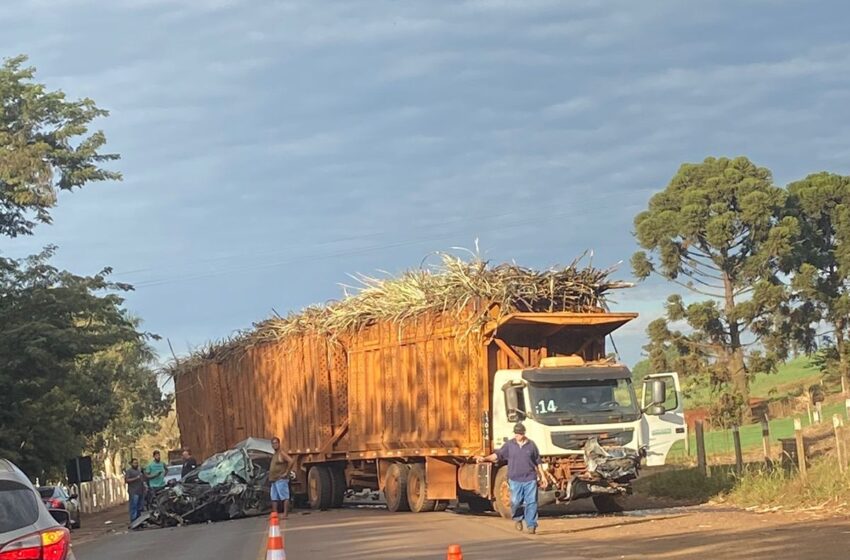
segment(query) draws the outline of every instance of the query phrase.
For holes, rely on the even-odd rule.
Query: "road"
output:
[[[578,514],[543,517],[538,536],[517,534],[510,523],[495,517],[453,513],[413,514],[391,514],[377,507],[344,509],[319,513],[295,513],[284,528],[287,560],[332,558],[336,560],[442,559],[449,544],[461,543],[466,560],[526,557],[541,560],[627,558],[683,559],[697,557],[736,559],[768,558],[775,560],[845,558],[850,547],[850,526],[845,519],[800,519],[800,515],[756,514],[727,509],[706,507],[637,512],[614,516]],[[257,518],[223,523],[110,535],[75,547],[78,560],[180,560],[213,558],[217,560],[257,560],[263,557],[268,520]]]

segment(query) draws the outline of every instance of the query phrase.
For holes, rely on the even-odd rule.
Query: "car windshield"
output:
[[[245,478],[247,475],[247,466],[245,462],[245,456],[241,450],[233,450],[228,452],[215,455],[203,463],[198,472],[197,475],[200,480],[214,486],[225,482],[231,474],[235,472],[241,477]]]
[[[39,514],[38,503],[31,488],[13,481],[0,480],[0,534],[17,530],[31,525],[37,521]]]
[[[569,418],[579,421],[588,416],[632,416],[638,414],[633,388],[629,379],[605,379],[601,380],[576,381],[549,383],[529,383],[529,395],[531,403],[531,414],[536,418],[556,417]]]
[[[48,498],[52,498],[54,494],[54,488],[52,487],[42,487],[38,489],[41,498],[47,499]]]

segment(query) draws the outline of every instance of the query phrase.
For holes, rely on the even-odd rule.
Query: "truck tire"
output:
[[[427,500],[427,486],[426,473],[424,465],[420,463],[410,465],[409,470],[407,486],[407,493],[410,510],[416,513],[425,512],[431,512],[435,510],[436,500]]]
[[[494,483],[494,492],[493,509],[505,519],[511,519],[513,515],[511,505],[511,494],[508,479],[508,466],[504,466],[497,471]]]
[[[337,467],[330,467],[332,496],[331,505],[332,508],[342,508],[347,487],[344,469]]]
[[[603,514],[612,513],[618,513],[623,511],[624,509],[623,505],[619,496],[609,495],[598,495],[592,496],[592,500],[598,512]]]
[[[310,507],[315,510],[326,510],[330,508],[332,504],[332,480],[329,467],[323,465],[317,465],[310,468],[307,478],[308,494],[308,499]]]
[[[407,492],[408,476],[408,465],[401,463],[393,463],[388,469],[384,486],[384,494],[388,510],[392,512],[406,511],[410,511]]]

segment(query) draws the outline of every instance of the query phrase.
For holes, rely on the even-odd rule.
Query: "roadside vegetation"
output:
[[[57,247],[49,246],[34,255],[17,259],[0,256],[0,457],[10,459],[32,476],[44,479],[61,476],[66,460],[83,453],[94,455],[96,472],[113,456],[159,426],[157,419],[168,412],[171,398],[163,395],[158,384],[155,355],[149,344],[154,336],[142,330],[140,320],[127,312],[122,295],[133,287],[110,280],[111,270],[106,266],[93,276],[78,275],[51,265]],[[121,175],[110,166],[120,156],[102,151],[106,141],[104,133],[89,128],[108,113],[89,99],[71,100],[35,81],[35,71],[22,56],[4,60],[0,66],[0,98],[3,108],[0,125],[0,240],[33,235],[39,226],[51,224],[51,213],[62,191],[72,191],[93,182],[120,180]]]
[[[705,477],[696,467],[675,469],[649,474],[636,481],[635,492],[661,498],[676,500],[686,504],[717,503],[763,512],[778,511],[823,511],[829,513],[850,513],[850,470],[840,471],[834,456],[825,456],[814,459],[808,469],[806,480],[802,479],[795,468],[786,469],[780,468],[766,469],[763,465],[749,464],[739,476],[731,465],[714,466],[709,469],[710,475]]]

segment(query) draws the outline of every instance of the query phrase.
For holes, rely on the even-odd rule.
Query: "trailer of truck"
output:
[[[290,336],[199,360],[181,368],[175,380],[178,417],[183,443],[204,457],[250,437],[281,437],[284,448],[299,461],[293,493],[316,510],[342,506],[346,490],[382,490],[389,510],[423,512],[443,509],[452,500],[464,501],[474,510],[494,508],[504,516],[511,515],[505,466],[473,463],[472,457],[492,452],[511,437],[514,423],[522,421],[542,452],[548,485],[541,493],[541,503],[591,498],[601,511],[616,511],[641,465],[662,465],[672,444],[687,437],[679,379],[675,373],[648,376],[641,387],[634,387],[629,369],[607,358],[605,340],[611,332],[635,318],[637,314],[600,312],[500,313],[494,308],[491,321],[471,323],[463,313],[427,313],[402,324],[377,321],[353,333]]]

